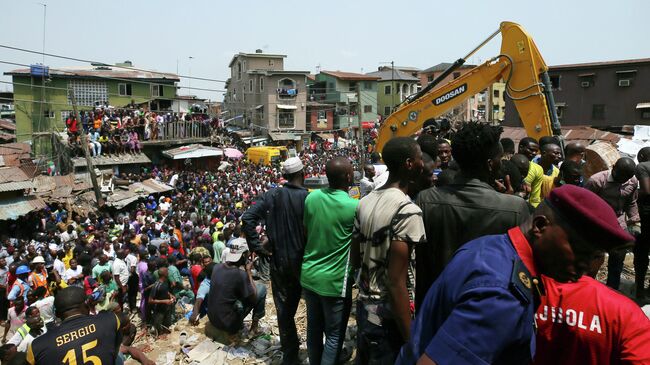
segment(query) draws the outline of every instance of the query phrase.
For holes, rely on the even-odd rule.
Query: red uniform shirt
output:
[[[650,321],[633,301],[588,276],[584,276],[575,283],[559,283],[547,277],[542,277],[546,292],[534,318],[538,327],[535,364],[551,364],[555,365],[566,364],[650,364]]]

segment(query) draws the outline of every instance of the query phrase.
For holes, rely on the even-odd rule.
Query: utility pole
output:
[[[98,206],[101,207],[105,204],[104,203],[101,191],[97,181],[97,178],[94,170],[94,166],[89,152],[87,136],[86,132],[82,132],[81,135],[82,150],[83,150],[87,165],[88,170]],[[73,90],[68,90],[71,97],[74,115],[78,123],[81,121],[80,117],[78,113],[76,101]]]
[[[392,101],[391,110],[391,114],[394,110],[395,106],[395,91],[396,93],[395,86],[394,67],[394,61],[391,61],[391,97]]]
[[[358,118],[359,133],[358,144],[360,169],[360,171],[363,175],[365,164],[365,148],[362,118],[361,92],[361,84],[359,81],[357,84],[357,96]]]

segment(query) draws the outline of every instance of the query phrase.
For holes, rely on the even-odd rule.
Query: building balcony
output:
[[[295,99],[299,92],[299,89],[295,88],[277,88],[276,91],[278,98],[283,99]]]

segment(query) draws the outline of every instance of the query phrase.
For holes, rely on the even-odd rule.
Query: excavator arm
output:
[[[381,152],[386,142],[391,138],[399,136],[412,136],[421,129],[425,121],[438,117],[447,111],[461,104],[469,98],[485,89],[494,83],[504,80],[506,87],[506,93],[514,103],[523,125],[528,135],[538,139],[543,136],[560,134],[560,126],[557,120],[550,82],[547,72],[548,68],[532,39],[520,25],[510,22],[502,22],[499,30],[469,54],[467,58],[486,43],[496,34],[501,33],[502,37],[501,54],[474,68],[460,77],[440,87],[436,87],[435,83],[451,73],[451,69],[444,72],[442,77],[435,80],[420,93],[399,107],[382,123],[376,142],[375,150]],[[465,59],[459,59],[452,68],[463,64]]]

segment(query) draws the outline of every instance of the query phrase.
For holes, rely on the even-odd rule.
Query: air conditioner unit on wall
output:
[[[591,85],[589,81],[582,81],[581,83],[581,87],[586,88],[590,87]]]
[[[623,79],[618,81],[618,86],[621,87],[629,87],[631,83],[629,79]]]

